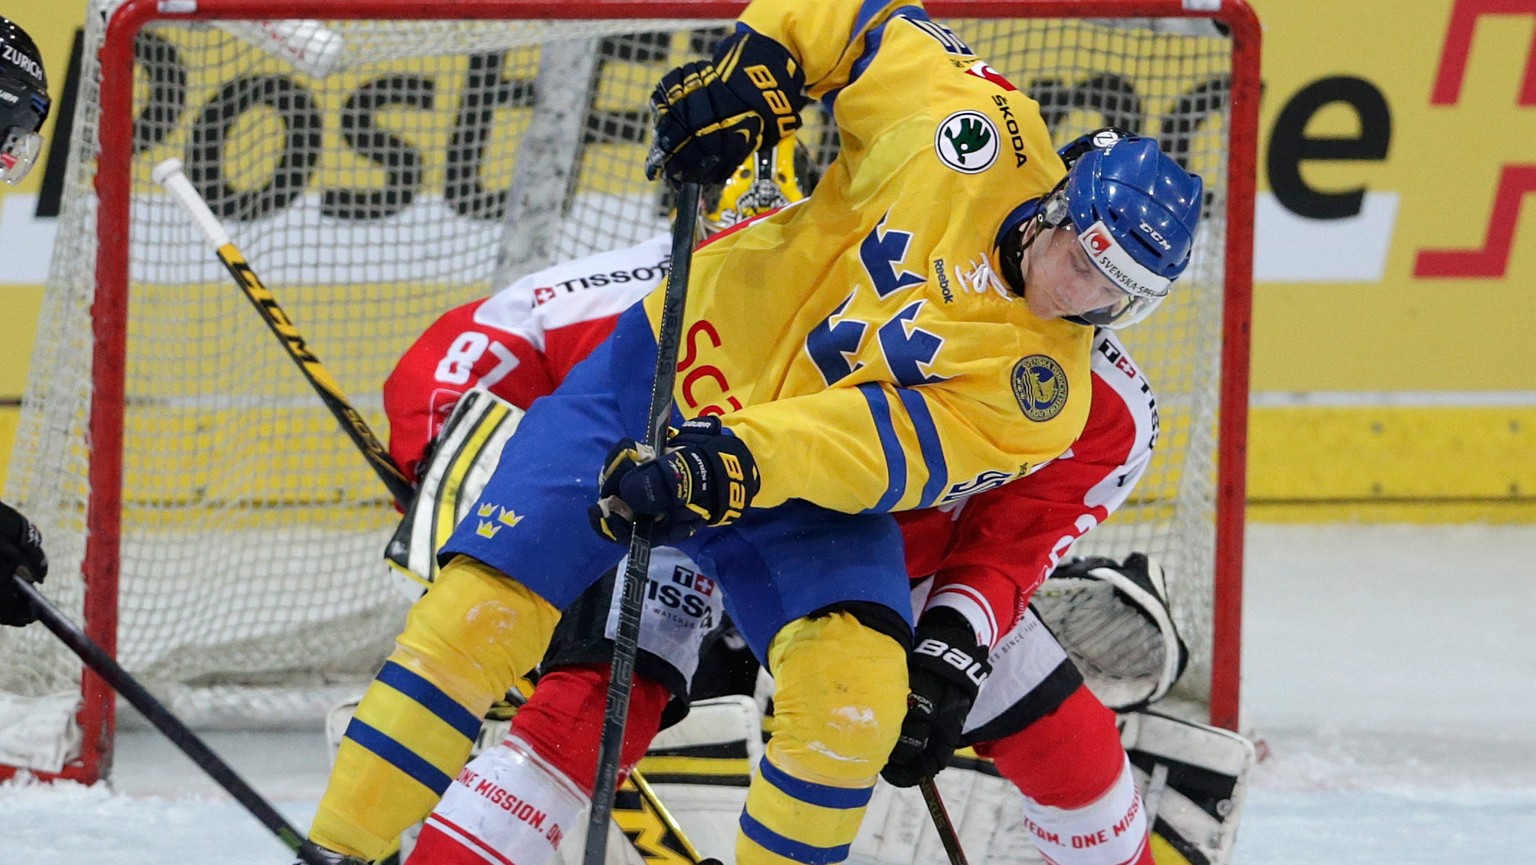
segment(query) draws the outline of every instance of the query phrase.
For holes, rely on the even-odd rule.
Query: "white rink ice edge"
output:
[[[1238,865],[1445,865],[1529,865],[1536,831],[1536,672],[1536,527],[1357,527],[1251,526],[1248,533],[1245,630],[1245,724],[1269,755],[1256,769],[1237,849]],[[153,732],[132,732],[121,741],[114,786],[0,785],[0,865],[288,865],[283,846]],[[312,734],[209,734],[209,742],[296,825],[307,827],[326,776],[323,736]]]

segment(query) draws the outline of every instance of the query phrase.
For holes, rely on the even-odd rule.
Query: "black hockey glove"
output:
[[[718,43],[711,61],[694,61],[668,72],[661,79],[650,99],[656,120],[654,142],[645,164],[646,177],[714,184],[723,182],[752,154],[777,142],[800,126],[799,110],[806,104],[804,72],[787,50],[773,39],[748,31],[740,31]]]
[[[723,431],[718,418],[708,417],[687,421],[668,441],[666,452],[660,459],[646,459],[638,442],[625,438],[610,451],[599,477],[599,502],[589,508],[589,517],[595,530],[612,541],[628,543],[636,514],[656,517],[654,539],[659,543],[676,543],[694,534],[702,526],[723,526],[740,517],[760,488],[757,467],[744,442]]]
[[[17,575],[34,584],[42,582],[47,573],[47,560],[41,545],[41,536],[37,528],[18,512],[0,501],[0,625],[24,626],[36,620],[36,615],[30,602],[16,585],[13,576]]]
[[[987,647],[979,644],[972,626],[958,611],[940,606],[924,613],[914,633],[916,647],[909,656],[909,695],[907,711],[897,743],[881,775],[893,786],[910,787],[932,777],[947,765],[955,750],[962,744],[963,726],[982,684],[991,673]]]

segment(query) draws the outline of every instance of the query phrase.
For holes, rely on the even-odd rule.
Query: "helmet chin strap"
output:
[[[1012,232],[1003,238],[999,254],[1001,275],[1009,290],[1019,297],[1023,297],[1025,292],[1025,281],[1022,264],[1023,258],[1040,234],[1049,227],[1045,224],[1043,212],[1026,220],[1017,231]]]

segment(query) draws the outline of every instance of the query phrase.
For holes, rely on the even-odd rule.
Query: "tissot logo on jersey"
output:
[[[533,289],[533,301],[535,306],[539,306],[562,295],[610,285],[644,282],[658,282],[665,277],[669,269],[670,258],[666,257],[653,265],[645,265],[632,268],[583,275],[557,283],[552,286],[540,286]]]
[[[645,594],[648,600],[668,610],[677,611],[692,619],[703,619],[701,625],[707,628],[713,626],[713,614],[707,598],[714,594],[715,584],[712,579],[689,568],[676,566],[668,583],[647,577]]]

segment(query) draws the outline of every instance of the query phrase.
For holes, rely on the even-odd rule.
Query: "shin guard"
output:
[[[906,709],[905,650],[892,638],[865,626],[849,613],[834,614],[791,622],[774,638],[769,660],[778,682],[773,736],[749,789],[737,845],[737,865],[830,865],[846,858],[868,804],[879,771],[894,744]]]
[[[391,850],[400,833],[425,816],[463,766],[489,705],[539,660],[559,617],[558,611],[529,590],[488,567],[462,557],[445,566],[434,585],[412,609],[396,647],[364,697],[348,727],[309,836],[324,847],[371,861]]]

